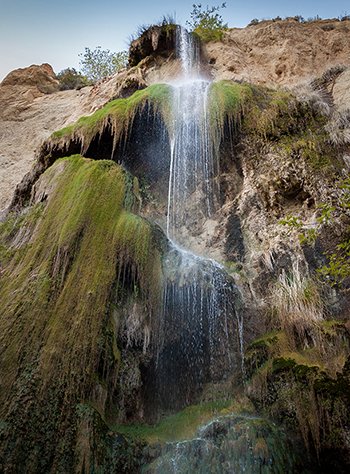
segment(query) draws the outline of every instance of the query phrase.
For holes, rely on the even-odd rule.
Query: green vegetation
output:
[[[207,422],[215,416],[228,414],[234,412],[246,412],[251,410],[251,406],[246,404],[242,404],[238,402],[224,400],[226,401],[214,401],[188,407],[178,413],[165,418],[155,425],[118,425],[113,428],[115,432],[137,439],[142,439],[150,443],[160,443],[174,441],[178,441],[192,438],[195,434],[199,426]]]
[[[56,76],[60,83],[60,90],[80,89],[85,86],[90,85],[90,82],[87,77],[78,72],[73,68],[66,68],[58,73]]]
[[[84,401],[90,402],[103,414],[104,404],[93,395],[95,387],[113,384],[119,368],[119,353],[116,343],[117,312],[111,317],[111,301],[119,302],[119,293],[114,291],[120,287],[143,304],[146,311],[157,302],[160,291],[160,256],[152,237],[152,228],[146,221],[124,209],[124,202],[132,203],[132,197],[127,195],[126,172],[113,162],[88,160],[78,156],[59,160],[42,175],[41,182],[51,192],[46,203],[24,216],[31,231],[22,238],[23,220],[20,229],[14,216],[1,225],[1,244],[8,248],[14,245],[14,255],[5,261],[1,274],[0,298],[3,304],[0,319],[1,369],[0,418],[8,423],[9,429],[0,451],[21,438],[21,448],[16,452],[20,464],[21,449],[32,454],[31,462],[49,462],[54,451],[61,460],[59,449],[70,453],[75,420],[73,414],[75,403]],[[47,450],[54,449],[45,459],[44,453],[31,451],[34,447],[47,446]],[[29,411],[24,400],[32,400]],[[49,472],[43,463],[40,472]],[[45,430],[41,422],[45,417]]]
[[[322,212],[319,221],[319,225],[326,224],[324,225],[332,224],[336,216],[340,216],[345,224],[345,231],[342,237],[342,241],[335,246],[334,251],[326,253],[329,260],[328,265],[325,265],[319,269],[319,274],[333,285],[340,284],[346,279],[350,277],[350,205],[350,179],[348,178],[340,181],[337,186],[338,198],[332,204],[328,203],[325,203],[322,208]]]
[[[315,225],[311,228],[307,228],[300,217],[292,215],[288,215],[278,222],[286,228],[289,235],[292,231],[298,232],[298,237],[301,244],[313,245],[322,234],[322,231],[328,227],[333,225],[336,219],[344,224],[341,241],[335,244],[332,250],[328,250],[325,254],[329,262],[318,269],[318,275],[324,280],[333,286],[337,285],[341,285],[344,280],[350,277],[350,217],[349,213],[350,205],[350,181],[348,178],[339,182],[338,181],[335,191],[337,198],[332,201],[319,204],[317,209],[318,215]]]
[[[289,136],[294,134],[296,130],[300,127],[300,120],[305,119],[304,114],[296,114],[297,101],[293,95],[289,92],[281,89],[273,90],[263,87],[253,86],[253,103],[248,116],[245,121],[245,130],[249,133],[254,134],[264,139],[273,141],[279,139],[285,135]]]
[[[193,8],[190,14],[190,20],[186,22],[192,31],[199,36],[201,40],[205,42],[212,41],[218,41],[222,40],[224,32],[228,29],[228,25],[224,23],[222,17],[218,12],[222,9],[226,8],[226,2],[217,6],[207,7],[204,10],[201,4],[193,4]]]
[[[213,133],[221,133],[226,123],[235,128],[239,128],[243,116],[245,112],[251,104],[253,95],[251,86],[247,84],[241,84],[236,82],[225,80],[215,82],[211,85],[209,95],[209,103],[208,107],[212,125]]]
[[[80,53],[79,55],[81,59],[80,64],[82,72],[87,78],[87,79],[93,83],[106,77],[113,75],[127,65],[128,53],[125,51],[115,53],[108,50],[102,50],[100,45],[93,50],[87,47],[85,48],[84,53]]]
[[[335,252],[328,254],[329,261],[327,265],[324,266],[319,269],[319,274],[324,278],[329,280],[331,277],[331,285],[335,285],[343,282],[345,279],[350,277],[350,237],[349,239],[335,246]]]
[[[140,112],[148,103],[151,106],[154,114],[161,113],[165,120],[168,120],[170,112],[170,106],[171,88],[165,84],[155,84],[145,89],[135,92],[131,97],[124,99],[117,99],[108,103],[90,116],[81,117],[76,123],[62,129],[53,133],[50,139],[50,145],[53,147],[58,146],[63,148],[72,140],[80,142],[82,147],[82,153],[86,152],[90,144],[95,136],[101,135],[106,128],[111,127],[114,140],[114,147],[122,137],[126,138],[130,127],[136,114]]]
[[[301,227],[302,229],[303,224],[302,220],[299,217],[291,215],[287,215],[287,216],[279,221],[279,224],[282,225],[287,226],[287,228],[299,230]]]
[[[287,154],[297,159],[302,157],[309,166],[311,167],[312,171],[323,171],[328,173],[332,170],[332,166],[336,161],[335,159],[336,155],[334,147],[330,146],[327,140],[327,136],[319,125],[310,121],[311,126],[308,131],[299,133],[295,136],[283,136],[276,147],[282,148]]]
[[[250,379],[248,388],[252,401],[267,415],[299,431],[308,451],[318,454],[323,447],[338,447],[346,435],[343,429],[347,419],[346,408],[349,402],[349,362],[350,344],[345,323],[331,320],[321,322],[319,326],[319,336],[317,340],[310,337],[308,347],[296,346],[290,342],[290,335],[283,331],[266,335],[253,342],[247,349],[246,356],[247,369]]]
[[[1,298],[4,302],[1,340],[12,329],[12,322],[17,319],[19,308],[23,319],[37,313],[46,312],[41,324],[48,320],[48,347],[57,351],[55,360],[48,356],[46,363],[50,366],[59,356],[62,340],[72,337],[72,344],[65,349],[68,364],[82,364],[80,373],[91,374],[92,366],[96,361],[98,344],[101,316],[107,307],[110,290],[117,276],[122,274],[128,266],[141,296],[148,301],[157,284],[151,273],[157,261],[156,250],[152,247],[151,228],[147,222],[123,209],[125,197],[125,172],[112,162],[87,160],[75,155],[69,159],[59,160],[44,174],[44,179],[55,184],[55,191],[33,233],[34,237],[27,245],[20,262],[15,264],[9,263],[5,269],[1,291]],[[89,334],[81,348],[89,349],[89,364],[85,359],[86,355],[79,360],[67,354],[69,350],[76,351],[73,341],[86,324],[90,326]],[[10,340],[14,343],[26,335],[16,332]],[[77,370],[76,366],[73,371],[61,371],[62,377],[71,377]],[[50,377],[49,367],[42,367],[46,375]],[[71,314],[76,314],[74,326],[71,325]],[[16,288],[17,299],[9,297]],[[14,376],[9,360],[9,368]],[[73,330],[67,333],[69,326]],[[7,346],[4,339],[3,347]],[[73,382],[68,386],[73,387]]]
[[[270,22],[289,21],[293,21],[304,24],[316,22],[320,22],[322,19],[318,14],[313,17],[304,18],[304,17],[300,15],[283,17],[278,16],[270,19],[268,18],[259,19],[255,18],[251,20],[248,26],[252,26],[257,25],[261,23],[269,21]],[[346,13],[338,16],[338,18],[333,18],[328,21],[333,22],[342,21],[346,21],[350,20],[350,15]],[[334,28],[329,28],[332,29]]]

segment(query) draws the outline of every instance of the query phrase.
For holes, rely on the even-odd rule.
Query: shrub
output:
[[[89,85],[89,81],[88,81],[87,77],[78,72],[73,68],[66,68],[58,73],[56,76],[60,83],[60,90],[80,89],[85,86]]]
[[[204,10],[201,4],[193,4],[193,8],[190,14],[191,19],[185,23],[190,27],[190,29],[195,33],[204,41],[218,41],[222,39],[224,31],[228,28],[228,25],[223,22],[222,16],[218,13],[220,9],[226,8],[226,2],[221,5],[208,7]]]
[[[80,63],[82,71],[88,79],[89,81],[94,82],[114,74],[123,68],[127,66],[128,53],[125,51],[115,53],[108,50],[102,50],[100,45],[93,50],[87,47],[86,46],[84,53],[80,53],[78,57],[81,57]]]
[[[248,26],[252,26],[256,25],[260,23],[260,20],[256,18],[252,19],[250,23],[249,22]]]

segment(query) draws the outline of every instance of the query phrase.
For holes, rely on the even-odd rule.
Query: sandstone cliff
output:
[[[235,80],[193,81],[180,86],[163,82],[179,73],[179,62],[173,49],[175,42],[156,27],[140,36],[131,49],[132,67],[92,88],[47,94],[34,84],[31,96],[17,103],[18,115],[24,122],[4,117],[1,124],[22,126],[23,147],[37,147],[34,166],[16,188],[9,211],[0,224],[0,348],[0,471],[19,472],[24,465],[28,472],[139,472],[148,464],[147,472],[165,473],[175,461],[184,473],[193,466],[228,465],[227,472],[249,468],[251,473],[286,472],[348,472],[350,464],[349,426],[350,362],[349,302],[350,270],[350,175],[349,66],[338,58],[320,66],[315,77],[305,80],[314,66],[285,60],[285,73],[277,75],[275,51],[260,67],[260,80],[243,81],[239,74],[256,74],[251,64],[243,66]],[[170,170],[175,156],[172,152],[177,119],[183,126],[175,137],[186,146],[208,144],[214,172],[206,180],[180,173],[178,181],[180,192],[191,184],[175,244],[166,236]],[[282,29],[330,34],[348,22],[316,22],[307,26],[290,21],[265,23],[238,31],[228,31],[222,43],[203,45],[202,73],[226,77],[226,63],[213,51],[222,46],[229,57],[238,53],[227,41],[234,34],[248,35],[251,45],[260,34],[268,52],[269,34]],[[205,106],[194,128],[180,109],[189,110],[193,93]],[[50,85],[55,84],[50,68],[40,68]],[[18,87],[18,80],[9,78],[0,89]],[[208,208],[207,180],[212,187],[213,206]],[[189,101],[173,102],[179,89]],[[329,23],[336,27],[319,32],[319,27]],[[197,171],[194,158],[185,164]],[[50,117],[49,130],[40,130]],[[8,141],[8,151],[17,145]],[[303,82],[293,87],[297,77]]]
[[[147,40],[132,50],[132,69],[93,87],[87,87],[79,91],[57,92],[58,88],[52,69],[49,65],[35,66],[12,72],[3,81],[0,86],[0,135],[1,139],[0,158],[0,175],[2,185],[0,191],[0,211],[9,205],[15,186],[30,169],[33,163],[34,152],[47,137],[55,130],[73,122],[82,115],[91,113],[112,98],[121,97],[129,92],[154,82],[160,82],[176,72],[176,64],[168,56],[171,41],[159,36],[156,28]],[[233,79],[275,86],[280,85],[289,86],[306,81],[318,76],[331,67],[338,65],[350,65],[350,31],[349,20],[344,22],[326,20],[303,24],[293,21],[268,21],[241,29],[234,28],[226,32],[222,42],[207,43],[204,48],[214,79]],[[344,75],[334,89],[334,100],[344,108],[348,95],[347,76]]]

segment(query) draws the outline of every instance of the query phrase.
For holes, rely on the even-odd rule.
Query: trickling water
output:
[[[208,102],[210,86],[210,82],[200,77],[199,72],[199,50],[191,35],[183,28],[178,28],[178,52],[181,62],[183,74],[181,78],[172,83],[173,89],[173,133],[171,139],[171,158],[168,199],[167,231],[169,238],[176,240],[181,236],[181,228],[187,225],[190,205],[197,205],[199,211],[207,217],[211,215],[215,208],[218,191],[215,185],[215,178],[218,174],[218,153],[211,138],[210,129],[210,118],[208,114]]]
[[[297,459],[291,448],[291,444],[283,430],[278,429],[275,425],[261,418],[239,415],[230,415],[217,418],[198,430],[195,438],[188,440],[166,445],[160,457],[144,471],[148,474],[192,474],[196,473],[205,474],[232,474],[236,473],[259,474],[274,474],[298,472],[294,467]]]
[[[167,408],[183,406],[193,401],[205,383],[224,381],[238,366],[237,347],[242,350],[243,332],[243,322],[235,310],[235,305],[239,299],[239,293],[232,280],[217,262],[196,255],[178,246],[188,231],[189,213],[207,217],[215,212],[218,191],[215,185],[215,178],[218,174],[218,153],[211,138],[208,105],[210,82],[200,77],[199,49],[192,37],[185,29],[179,27],[177,46],[182,68],[182,77],[173,82],[173,123],[171,141],[171,160],[168,196],[167,234],[173,245],[164,263],[165,274],[164,305],[159,332],[157,365],[158,383],[157,392]]]
[[[234,304],[239,298],[238,290],[221,266],[213,260],[205,259],[173,245],[164,262],[165,283],[163,301],[164,306],[159,331],[158,363],[159,385],[157,391],[161,398],[166,398],[166,408],[178,407],[191,403],[207,382],[222,382],[235,369],[239,369],[234,341],[237,331],[235,319],[236,312]]]

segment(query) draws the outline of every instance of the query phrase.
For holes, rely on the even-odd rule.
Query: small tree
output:
[[[123,68],[127,66],[128,53],[125,51],[115,53],[108,50],[102,50],[100,45],[93,50],[87,47],[86,46],[84,53],[80,53],[78,57],[81,57],[80,64],[82,72],[91,82],[95,82],[103,78],[114,74]]]
[[[222,39],[223,33],[228,27],[227,23],[224,23],[222,16],[218,13],[221,9],[226,8],[226,2],[220,5],[209,7],[208,5],[204,10],[201,4],[193,4],[193,8],[190,14],[191,19],[186,22],[193,32],[199,35],[203,41],[220,40]]]
[[[58,73],[56,76],[59,81],[60,85],[60,90],[80,89],[85,86],[89,85],[89,81],[88,81],[87,77],[78,72],[73,68],[66,68]]]

